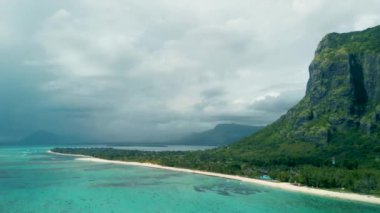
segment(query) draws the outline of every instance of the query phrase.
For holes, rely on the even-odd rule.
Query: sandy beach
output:
[[[357,201],[371,203],[376,204],[380,204],[380,198],[374,196],[368,195],[364,195],[352,193],[348,193],[329,191],[327,190],[293,185],[289,183],[279,182],[266,181],[257,179],[249,178],[238,176],[195,170],[163,166],[149,163],[130,162],[109,160],[102,159],[96,158],[89,156],[83,155],[69,154],[65,154],[48,151],[48,153],[68,156],[79,157],[75,160],[88,161],[102,163],[109,163],[126,165],[133,166],[140,166],[158,169],[162,169],[179,172],[183,172],[204,175],[229,179],[236,180],[249,183],[258,184],[266,186],[285,190],[310,194],[327,197]]]

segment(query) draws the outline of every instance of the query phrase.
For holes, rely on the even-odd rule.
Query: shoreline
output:
[[[134,166],[139,166],[157,169],[161,169],[179,172],[183,172],[188,173],[228,179],[241,181],[243,182],[256,184],[289,191],[309,194],[332,198],[363,202],[374,204],[380,204],[380,198],[370,195],[366,195],[344,192],[338,192],[315,188],[312,188],[304,186],[297,186],[290,183],[284,182],[274,182],[257,179],[225,174],[195,170],[188,169],[182,168],[171,167],[148,163],[131,162],[123,161],[109,160],[97,158],[85,155],[75,154],[65,154],[54,152],[49,149],[48,153],[53,154],[67,156],[80,157],[75,160],[96,162],[99,163],[108,163],[125,165]]]

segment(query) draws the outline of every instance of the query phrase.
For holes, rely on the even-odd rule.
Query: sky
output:
[[[235,123],[253,125],[265,125],[276,120],[303,97],[308,77],[308,68],[318,43],[325,34],[332,32],[345,32],[366,29],[380,24],[380,0],[374,0],[233,0],[157,0],[153,1],[131,0],[109,0],[105,1],[81,0],[0,0],[0,141],[19,139],[38,130],[42,130],[100,141],[162,141],[174,139],[189,133],[209,129],[220,123]]]

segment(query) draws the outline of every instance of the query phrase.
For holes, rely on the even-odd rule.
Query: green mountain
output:
[[[309,68],[310,75],[305,96],[300,102],[275,122],[251,136],[230,145],[211,150],[191,152],[149,152],[106,149],[56,149],[57,152],[92,155],[96,157],[129,161],[150,162],[164,165],[225,173],[257,178],[264,174],[281,181],[292,182],[315,187],[341,189],[355,192],[380,195],[380,25],[360,32],[342,33],[332,33],[325,36],[320,43],[315,53],[315,57]]]
[[[363,31],[339,34],[331,33],[324,37],[317,48],[314,59],[309,68],[310,78],[307,85],[306,95],[301,101],[278,120],[255,135],[247,139],[233,145],[232,149],[240,149],[260,151],[268,150],[273,157],[281,157],[286,156],[296,158],[302,158],[310,156],[326,161],[330,158],[334,158],[338,161],[351,160],[361,160],[365,163],[375,162],[380,153],[380,26]]]
[[[198,133],[194,133],[179,140],[172,143],[178,144],[195,145],[202,145],[219,146],[226,145],[251,135],[263,128],[259,126],[252,126],[236,124],[217,124],[213,129]]]

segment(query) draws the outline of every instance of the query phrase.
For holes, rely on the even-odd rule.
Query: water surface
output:
[[[117,212],[226,212],[348,212],[380,212],[380,206],[369,204],[332,199],[298,193],[289,192],[262,186],[231,180],[157,169],[102,163],[79,161],[72,157],[54,155],[46,153],[49,147],[0,147],[0,213],[17,212]]]

